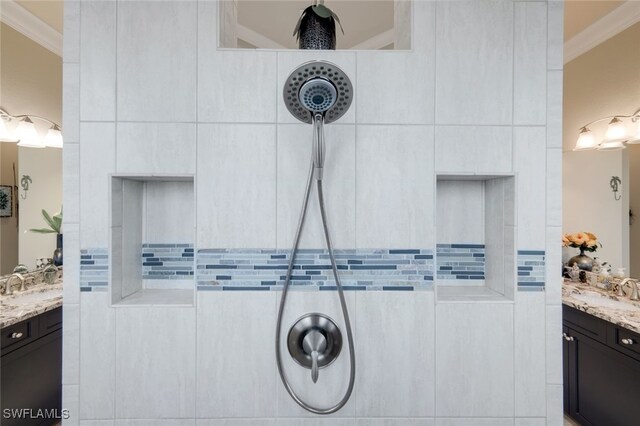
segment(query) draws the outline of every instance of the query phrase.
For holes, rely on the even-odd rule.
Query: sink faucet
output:
[[[628,286],[631,288],[631,293],[629,299],[633,301],[639,301],[640,298],[637,281],[630,278],[626,278],[618,285],[618,289],[616,295],[620,297],[625,297],[626,294],[623,287]]]
[[[24,291],[25,289],[25,280],[24,278],[21,274],[17,273],[13,273],[7,280],[5,286],[5,290],[4,294],[7,295],[13,295],[12,282],[16,279],[20,280],[20,291]]]

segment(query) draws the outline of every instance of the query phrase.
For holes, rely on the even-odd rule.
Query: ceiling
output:
[[[236,0],[238,4],[238,20],[240,24],[283,46],[295,48],[295,41],[291,35],[302,9],[311,4],[311,0]],[[344,37],[338,30],[338,47],[349,48],[392,28],[393,24],[393,0],[385,0],[365,2],[361,0],[327,0],[326,4],[338,14],[345,29]],[[565,41],[570,39],[625,2],[617,0],[594,1],[586,0],[567,0],[565,4]],[[61,34],[63,30],[63,2],[59,0],[14,0],[21,6],[39,18]],[[246,47],[251,47],[250,43],[241,43]]]

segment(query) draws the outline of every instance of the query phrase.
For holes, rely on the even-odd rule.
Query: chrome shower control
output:
[[[318,380],[319,370],[331,364],[338,356],[342,347],[342,336],[340,331],[334,321],[327,316],[319,313],[311,313],[303,316],[296,321],[289,331],[287,341],[289,353],[298,364],[308,369],[312,369],[312,380],[315,384]]]

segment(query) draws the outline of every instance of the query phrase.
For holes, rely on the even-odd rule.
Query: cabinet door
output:
[[[604,426],[625,426],[636,424],[640,418],[640,363],[570,328],[566,334],[574,339],[567,342],[568,365],[569,401],[569,414],[585,425]]]
[[[61,409],[61,393],[62,333],[60,329],[45,336],[6,355],[1,357],[1,386],[2,390],[1,401],[2,410],[9,409],[32,409],[34,417],[39,409],[57,409],[59,414]],[[33,425],[51,425],[56,423],[60,420],[37,418],[29,419],[1,418],[2,426],[18,425],[22,426]]]

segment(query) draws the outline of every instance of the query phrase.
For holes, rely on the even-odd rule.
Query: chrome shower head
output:
[[[315,114],[323,114],[325,124],[335,121],[347,112],[353,97],[353,88],[347,75],[336,65],[325,61],[312,61],[301,65],[290,74],[285,83],[283,93],[285,104],[293,116],[305,123],[312,123],[312,119]]]

